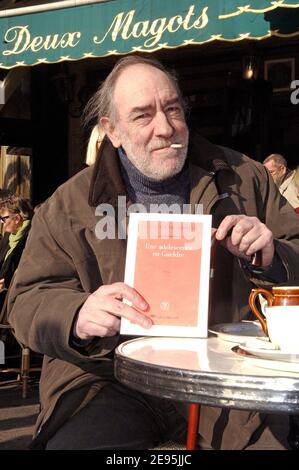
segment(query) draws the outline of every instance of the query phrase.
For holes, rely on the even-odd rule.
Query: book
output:
[[[149,309],[144,313],[152,319],[153,325],[150,329],[145,329],[122,317],[120,334],[133,335],[193,337],[207,337],[208,331],[208,311],[211,237],[211,215],[175,214],[159,214],[131,213],[129,221],[127,253],[126,257],[125,278],[124,282],[133,287],[142,295],[149,304]]]

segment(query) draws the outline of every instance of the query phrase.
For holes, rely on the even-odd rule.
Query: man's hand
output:
[[[274,254],[273,234],[258,218],[241,215],[231,215],[225,217],[219,226],[215,233],[216,240],[223,241],[222,243],[232,254],[250,261],[250,257],[257,251],[261,250],[262,254],[262,261],[261,266],[264,267],[270,266],[272,262]]]
[[[148,305],[141,295],[136,290],[121,282],[102,286],[89,296],[79,311],[76,323],[74,327],[74,335],[82,340],[89,339],[96,337],[113,336],[119,332],[120,328],[120,318],[124,317],[133,323],[135,323],[145,328],[149,328],[153,325],[151,319],[138,310],[146,312]],[[132,302],[132,307],[122,302],[122,298]]]
[[[1,291],[4,287],[5,283],[5,279],[3,278],[1,279],[0,280],[0,289]]]

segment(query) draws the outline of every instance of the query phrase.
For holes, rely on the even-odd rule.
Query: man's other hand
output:
[[[270,266],[273,260],[274,252],[273,234],[258,218],[241,215],[231,215],[225,217],[219,226],[215,233],[216,240],[223,242],[222,243],[233,255],[250,261],[252,255],[260,250],[262,254],[262,261],[261,266],[264,267]]]

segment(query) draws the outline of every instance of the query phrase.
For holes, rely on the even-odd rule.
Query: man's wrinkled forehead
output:
[[[266,169],[267,167],[269,171],[272,170],[273,170],[277,169],[280,165],[276,162],[273,160],[269,160],[269,161],[265,163]]]
[[[155,98],[168,100],[177,97],[179,98],[177,88],[168,75],[161,70],[149,65],[141,64],[134,64],[122,71],[116,82],[114,90],[114,106],[120,110],[121,105],[129,107],[141,104],[148,99]]]

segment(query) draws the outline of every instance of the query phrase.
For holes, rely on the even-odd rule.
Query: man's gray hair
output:
[[[99,123],[102,117],[108,117],[113,127],[115,126],[117,117],[117,110],[115,109],[113,97],[116,83],[123,71],[130,66],[142,64],[151,66],[160,70],[166,74],[173,84],[178,92],[179,98],[185,111],[186,107],[178,83],[177,75],[172,71],[167,70],[160,62],[154,59],[131,55],[120,59],[115,65],[110,73],[102,83],[96,92],[91,98],[87,104],[84,111],[84,122],[87,126],[90,122]]]
[[[285,158],[280,154],[276,153],[274,153],[270,155],[263,161],[263,165],[264,164],[270,161],[274,161],[275,164],[280,165],[287,167],[287,162]]]

